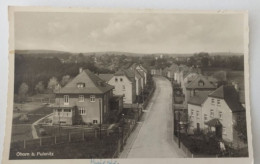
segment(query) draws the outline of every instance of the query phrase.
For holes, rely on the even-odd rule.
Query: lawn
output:
[[[117,147],[117,141],[118,141],[117,137],[113,135],[113,136],[103,138],[103,141],[98,138],[88,138],[88,139],[71,142],[67,142],[58,144],[54,144],[53,142],[49,142],[48,144],[44,144],[44,140],[41,142],[43,142],[43,146],[38,145],[40,144],[39,140],[35,140],[35,142],[27,143],[30,144],[26,146],[26,148],[23,147],[23,143],[15,143],[11,146],[10,153],[10,159],[73,159],[77,158],[78,159],[82,158],[80,159],[86,158],[84,159],[97,158],[112,158],[113,155]],[[53,153],[53,156],[33,156],[21,157],[16,156],[17,151],[18,152],[26,153],[28,152],[32,152],[36,154],[38,152],[44,152],[48,153],[49,152]]]
[[[17,117],[13,119],[13,124],[31,124],[38,120],[39,119],[53,112],[53,109],[49,107],[47,107],[46,105],[42,107],[35,110],[33,110],[27,113],[28,120],[26,121],[19,120],[20,118],[21,117]]]
[[[23,124],[19,125],[13,125],[12,128],[12,133],[11,137],[12,135],[11,140],[12,142],[22,140],[32,139],[33,137],[32,138],[31,125],[29,124]]]

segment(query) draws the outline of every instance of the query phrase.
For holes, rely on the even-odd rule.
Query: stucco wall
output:
[[[220,99],[214,98],[214,102],[216,103],[212,103],[212,98],[210,97],[208,97],[203,105],[202,104],[203,115],[206,114],[207,114],[209,119],[218,118],[220,121],[224,129],[225,128],[226,133],[225,135],[222,130],[222,134],[222,138],[227,141],[230,142],[234,141],[233,140],[233,119],[232,112],[226,103],[223,99]],[[214,118],[210,117],[210,110],[213,110],[214,112]],[[218,106],[217,101],[218,100],[220,100],[220,104]],[[222,120],[220,117],[220,112],[222,112]]]
[[[188,113],[190,125],[190,129],[192,129],[192,130],[197,128],[197,123],[199,123],[199,126],[201,130],[204,129],[204,125],[202,112],[202,107],[200,106],[189,104],[188,105]],[[192,114],[192,109],[193,111],[193,116],[192,116],[191,112]],[[197,114],[198,111],[198,116]]]
[[[107,95],[105,101],[104,100],[104,96],[102,95],[94,95],[95,96],[95,102],[90,102],[90,96],[92,96],[93,94],[92,95],[86,94],[80,94],[80,95],[84,95],[84,101],[82,102],[79,101],[79,96],[78,94],[72,94],[56,95],[56,104],[60,104],[61,106],[68,107],[75,107],[76,105],[75,114],[75,122],[79,122],[82,121],[85,123],[93,123],[93,120],[97,120],[99,124],[100,122],[100,109],[102,113],[102,118],[104,122],[109,112],[109,100],[112,95],[109,91],[105,94]],[[84,107],[86,111],[86,114],[84,115],[80,115],[79,113],[79,109],[80,107]],[[64,95],[68,95],[69,97],[69,102],[68,104],[64,104]],[[106,105],[106,112],[104,111],[105,107]],[[100,102],[102,104],[99,104],[99,100]]]
[[[136,97],[136,92],[135,83],[131,82],[126,76],[115,76],[109,80],[108,84],[109,84],[115,87],[113,91],[113,94],[116,95],[124,95],[123,101],[125,102],[123,103],[130,103],[130,104],[134,102]],[[116,83],[115,77],[116,78],[118,79]],[[124,89],[123,90],[123,85],[126,88]],[[122,81],[120,81],[120,78],[122,78]]]

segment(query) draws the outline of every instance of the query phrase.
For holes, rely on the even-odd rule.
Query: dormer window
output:
[[[84,88],[85,87],[85,83],[77,83],[77,88]]]
[[[200,80],[198,83],[198,86],[204,86],[205,85],[204,81]]]

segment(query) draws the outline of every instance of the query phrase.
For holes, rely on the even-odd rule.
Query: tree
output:
[[[65,75],[64,77],[63,75],[61,82],[60,83],[62,87],[66,85],[67,83],[71,81],[71,77],[69,75]]]
[[[53,77],[49,80],[48,85],[48,90],[49,88],[52,92],[56,89],[58,89],[56,88],[60,86],[59,85],[58,81],[56,77]]]
[[[27,97],[27,93],[29,89],[28,85],[26,83],[22,83],[19,88],[19,92],[18,92],[20,99],[21,102],[25,101],[26,97]]]
[[[43,93],[45,88],[44,87],[43,82],[41,81],[39,81],[37,85],[35,87],[35,91],[38,93]]]

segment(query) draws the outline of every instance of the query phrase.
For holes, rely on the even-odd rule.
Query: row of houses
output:
[[[147,77],[148,71],[141,65],[135,63],[126,68],[123,68],[117,71],[116,73],[112,74],[99,74],[99,77],[105,81],[110,85],[114,86],[114,90],[113,91],[114,95],[123,95],[123,100],[124,104],[131,104],[135,103],[137,96],[140,96],[144,88],[147,83]]]
[[[114,74],[103,74],[97,75],[86,69],[79,68],[79,74],[65,86],[55,91],[55,103],[53,106],[53,124],[65,125],[84,124],[100,124],[108,122],[111,115],[118,115],[122,112],[123,106],[126,102],[127,103],[131,104],[135,102],[136,96],[140,94],[147,82],[147,70],[139,64],[134,64],[127,69],[123,69],[118,71]]]
[[[217,78],[221,76],[208,76],[202,75],[200,70],[196,68],[189,67],[182,65],[173,64],[164,70],[164,75],[173,81],[174,85],[179,85],[182,92],[184,99],[182,104],[182,108],[187,114],[186,123],[189,124],[189,131],[202,131],[205,133],[213,133],[218,137],[228,142],[235,143],[239,143],[239,133],[234,128],[239,121],[246,121],[245,114],[245,104],[243,92],[240,91],[236,83],[232,82],[225,81],[227,78]],[[226,73],[221,73],[224,75],[220,77],[226,76]],[[219,75],[219,71],[217,74]]]

